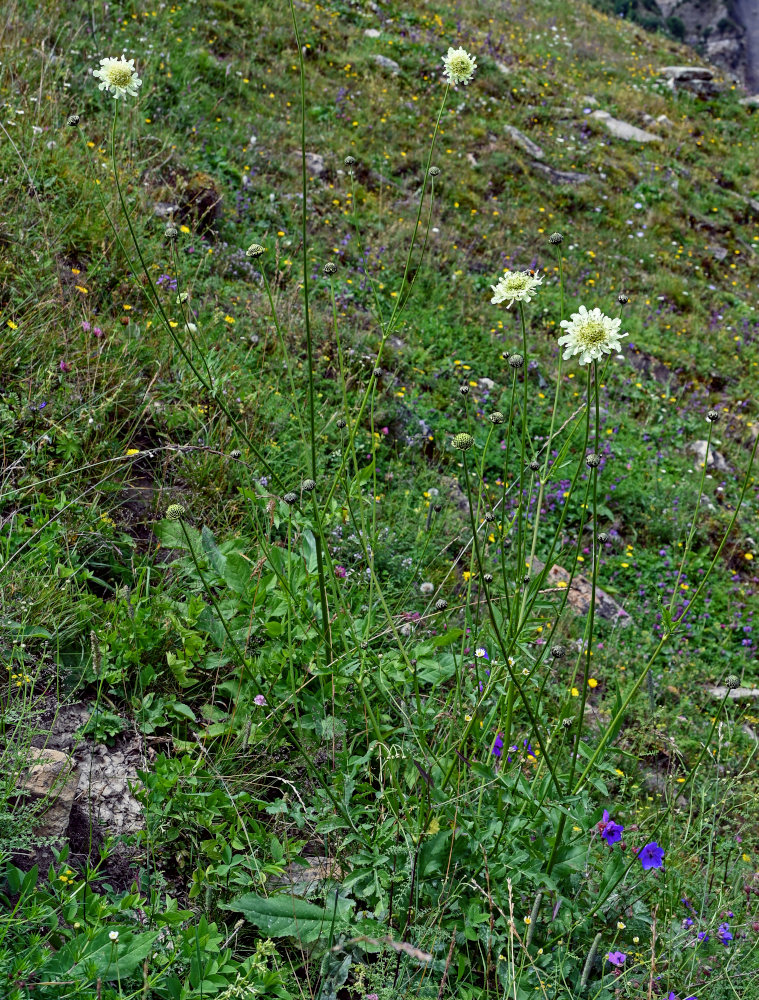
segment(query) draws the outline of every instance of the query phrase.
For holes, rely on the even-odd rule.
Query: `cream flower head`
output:
[[[456,49],[449,47],[447,54],[443,59],[444,69],[444,75],[451,84],[456,85],[462,83],[466,86],[473,78],[476,68],[476,58],[470,54],[463,48]]]
[[[538,276],[538,271],[513,271],[507,270],[498,281],[496,285],[491,286],[494,293],[491,304],[499,304],[508,300],[507,309],[516,301],[530,303],[534,289],[542,283],[543,278]]]
[[[122,54],[120,60],[108,57],[100,60],[100,69],[93,70],[93,76],[102,80],[98,89],[112,92],[115,99],[122,96],[126,98],[127,94],[137,97],[137,88],[143,83],[138,76],[134,66],[134,59],[129,60]]]
[[[563,358],[567,360],[574,355],[580,354],[579,363],[584,364],[600,359],[605,354],[621,350],[620,340],[629,334],[620,334],[621,319],[605,316],[598,307],[589,312],[585,306],[581,305],[578,312],[571,315],[570,319],[561,321],[560,326],[567,332],[558,339],[558,344],[565,347]]]

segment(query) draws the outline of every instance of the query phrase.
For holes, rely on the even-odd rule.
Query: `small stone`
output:
[[[393,75],[398,75],[401,69],[400,65],[394,60],[378,54],[373,57],[376,64]]]
[[[715,450],[713,446],[708,446],[707,440],[697,440],[688,445],[686,450],[696,458],[695,470],[700,470],[706,462],[707,469],[713,469],[719,473],[729,472],[729,467],[723,455],[719,452]]]
[[[18,786],[43,806],[34,825],[34,835],[41,837],[61,838],[66,831],[79,780],[76,762],[67,754],[57,750],[30,748],[27,769]]]
[[[364,36],[368,38],[379,38],[381,35],[381,31],[377,29],[373,28],[368,28],[364,30]]]
[[[306,168],[309,174],[314,177],[321,177],[326,171],[326,164],[323,156],[317,153],[306,151],[305,156]]]
[[[505,125],[504,130],[507,136],[518,146],[535,159],[540,160],[545,156],[543,149],[518,129],[510,125]]]

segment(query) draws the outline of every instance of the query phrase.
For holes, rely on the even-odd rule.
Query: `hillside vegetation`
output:
[[[0,993],[10,1000],[137,997],[183,1000],[256,996],[381,1000],[404,997],[720,1000],[758,995],[759,876],[757,611],[759,383],[759,117],[737,86],[718,77],[701,95],[666,82],[662,67],[702,64],[691,50],[582,2],[463,0],[446,9],[416,0],[230,0],[150,6],[13,1],[3,13],[0,76],[0,419],[2,426],[0,645],[7,675],[1,696]],[[556,344],[582,305],[621,322],[619,347],[586,365]],[[137,95],[114,99],[91,73],[121,53],[138,71]],[[442,61],[451,45],[477,57],[472,80],[447,87]],[[530,294],[499,302],[494,289],[517,272]],[[41,751],[62,776],[46,798]],[[615,120],[644,131],[620,139]]]

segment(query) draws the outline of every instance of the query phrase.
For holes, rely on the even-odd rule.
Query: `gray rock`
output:
[[[326,164],[323,156],[313,152],[305,152],[306,167],[310,175],[316,177],[320,177],[326,172]]]
[[[31,748],[29,752],[29,765],[18,786],[27,793],[31,799],[38,801],[40,811],[34,827],[34,834],[41,837],[61,838],[66,831],[79,780],[76,763],[68,754],[52,749]]]
[[[577,171],[575,172],[561,171],[537,160],[531,160],[529,165],[533,168],[548,176],[552,183],[557,184],[579,184],[588,182],[592,179],[591,175]]]
[[[401,69],[400,65],[394,60],[378,54],[373,57],[378,66],[394,75],[398,75]]]
[[[667,116],[666,114],[660,114],[656,119],[656,123],[662,125],[667,126],[671,126],[672,124],[671,120]]]
[[[749,107],[759,107],[759,94],[755,94],[750,96],[743,98],[739,100],[739,104]]]
[[[156,217],[163,219],[167,219],[171,218],[179,211],[180,207],[178,204],[173,204],[165,202],[156,202],[153,206],[153,212]]]
[[[608,112],[597,110],[591,113],[591,117],[601,121],[610,133],[617,138],[624,140],[644,143],[661,141],[659,136],[613,117]]]
[[[729,467],[725,459],[713,446],[709,448],[708,458],[707,455],[707,447],[708,445],[706,440],[698,440],[692,442],[688,445],[686,450],[695,456],[697,460],[695,467],[698,471],[702,468],[705,461],[707,469],[713,469],[718,472],[729,472]]]
[[[544,156],[544,153],[541,147],[534,142],[518,129],[510,125],[505,125],[504,130],[507,136],[517,145],[535,159],[541,160]]]
[[[596,587],[595,596],[595,603],[596,611],[601,618],[623,627],[631,624],[632,618],[613,598],[600,588]],[[584,577],[574,574],[566,603],[580,616],[587,616],[590,609],[592,592],[592,583]],[[554,565],[548,572],[546,580],[548,586],[563,590],[569,585],[570,574],[560,566]],[[533,560],[534,568],[539,571],[540,567],[537,560]]]
[[[364,32],[365,37],[372,38],[380,38],[381,34],[380,30],[372,28],[366,28]]]
[[[511,68],[502,62],[496,60],[495,64],[496,68],[504,75],[510,75],[511,71]]]
[[[590,95],[584,95],[581,100],[584,106],[595,107],[599,107],[599,102],[594,96]]]
[[[714,71],[707,67],[687,66],[679,65],[681,66],[665,66],[660,69],[659,73],[662,77],[680,82],[688,82],[696,80],[712,80],[714,76]]]
[[[478,380],[481,387],[487,391],[492,391],[496,387],[496,383],[491,379],[486,377],[483,377]]]
[[[749,688],[741,687],[729,689],[724,686],[707,687],[708,694],[717,700],[722,700],[727,692],[727,700],[754,700],[759,698],[759,688]]]
[[[660,75],[673,91],[685,90],[704,98],[715,96],[721,90],[714,78],[714,72],[710,68],[691,66],[667,66],[660,69]]]

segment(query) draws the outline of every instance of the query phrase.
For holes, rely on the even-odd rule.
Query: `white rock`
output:
[[[536,159],[542,159],[544,155],[543,149],[534,142],[518,129],[510,125],[505,125],[504,130],[507,136],[517,145],[524,150],[531,156]]]
[[[659,69],[659,74],[665,78],[677,81],[708,80],[712,80],[714,76],[713,70],[705,67],[687,66],[666,66]]]
[[[364,35],[369,38],[378,38],[381,36],[381,32],[377,29],[372,28],[368,28],[364,30]]]
[[[739,100],[739,104],[750,107],[759,107],[759,94],[755,94],[741,99]]]
[[[395,75],[400,74],[400,65],[394,60],[378,54],[373,57],[375,62],[382,68]]]
[[[326,168],[324,157],[319,154],[312,152],[306,152],[305,154],[306,168],[311,176],[319,177],[325,172]]]
[[[707,449],[708,445],[706,440],[696,440],[687,446],[687,451],[695,456],[697,460],[696,469],[701,470],[705,461],[707,469],[713,469],[719,472],[729,472],[729,467],[723,455],[714,449],[712,445],[709,449],[708,459],[707,456]]]
[[[604,125],[611,134],[617,138],[627,141],[641,142],[643,143],[660,141],[660,137],[628,123],[622,121],[611,116],[608,112],[602,111],[594,111],[590,116],[596,119],[602,121]]]

